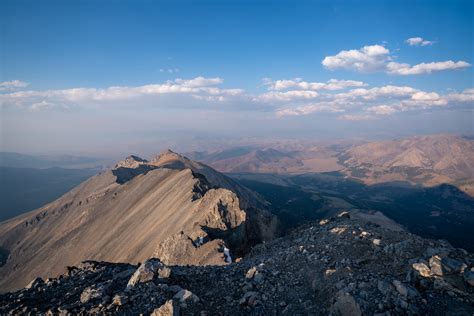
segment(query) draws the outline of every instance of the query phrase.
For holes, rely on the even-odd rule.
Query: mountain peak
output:
[[[124,160],[120,161],[116,164],[114,168],[116,169],[119,168],[136,168],[140,165],[148,162],[147,160],[135,155],[128,155]]]

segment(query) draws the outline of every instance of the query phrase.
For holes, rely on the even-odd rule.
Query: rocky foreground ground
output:
[[[289,235],[256,247],[243,260],[224,266],[166,266],[157,259],[150,259],[140,265],[121,264],[87,261],[76,267],[68,267],[67,272],[58,278],[33,280],[27,288],[19,291],[0,295],[0,314],[70,314],[98,314],[211,315],[382,315],[474,315],[474,255],[462,249],[455,249],[445,242],[429,240],[401,231],[392,231],[369,222],[351,219],[349,214],[344,213],[336,217],[299,228]]]

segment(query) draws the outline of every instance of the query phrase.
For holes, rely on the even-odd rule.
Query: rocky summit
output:
[[[226,265],[193,266],[164,264],[159,258],[151,258],[139,264],[125,264],[89,261],[70,267],[59,277],[46,279],[36,278],[25,289],[0,295],[0,314],[121,314],[166,315],[447,315],[472,315],[474,311],[474,255],[460,248],[454,248],[444,241],[427,240],[399,229],[394,230],[369,220],[363,220],[343,211],[337,216],[302,226],[283,237],[255,246],[242,260]]]

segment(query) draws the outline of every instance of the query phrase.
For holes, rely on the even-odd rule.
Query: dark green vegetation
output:
[[[43,169],[25,168],[18,168],[0,167],[0,220],[4,220],[40,207],[56,199],[73,188],[86,179],[97,173],[97,169],[74,169],[52,168]]]
[[[295,176],[278,176],[287,186],[278,185],[261,181],[255,174],[247,178],[243,175],[238,176],[240,182],[261,194],[272,204],[272,210],[279,217],[285,228],[290,228],[302,223],[306,220],[319,218],[342,209],[363,209],[380,211],[403,226],[407,227],[409,231],[424,237],[449,240],[454,246],[474,251],[474,235],[471,230],[474,225],[474,199],[453,186],[445,184],[429,188],[418,186],[413,186],[407,183],[388,183],[369,186],[355,180],[344,177],[337,173],[308,174]]]

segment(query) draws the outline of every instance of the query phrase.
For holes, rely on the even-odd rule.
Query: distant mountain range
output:
[[[222,172],[235,173],[262,173],[297,174],[338,171],[342,174],[358,179],[367,184],[394,182],[402,182],[430,186],[446,183],[454,184],[469,194],[474,195],[473,185],[474,173],[474,140],[452,135],[430,135],[387,141],[367,142],[360,144],[338,146],[334,144],[325,145],[287,146],[279,144],[274,146],[234,148],[212,152],[196,152],[187,154],[196,159],[208,164]]]
[[[434,136],[423,136],[406,139],[389,141],[373,142],[352,147],[341,155],[340,159],[346,167],[368,173],[358,177],[369,182],[376,183],[399,180],[407,180],[411,182],[430,185],[442,183],[449,183],[461,180],[466,180],[474,178],[474,141],[457,136],[438,135]]]

